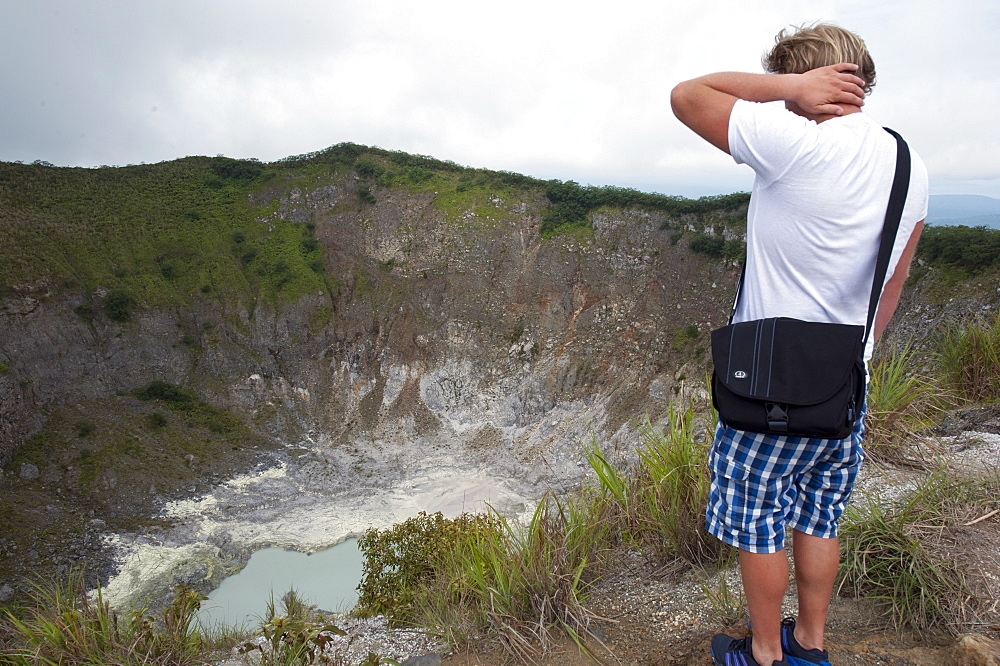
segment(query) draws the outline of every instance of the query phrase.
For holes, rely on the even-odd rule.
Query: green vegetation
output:
[[[482,532],[498,533],[499,522],[490,516],[466,514],[453,519],[446,519],[439,513],[429,515],[421,511],[419,515],[385,530],[369,530],[358,540],[358,546],[365,558],[362,580],[358,588],[360,594],[357,609],[360,616],[386,615],[397,621],[415,621],[414,600],[421,588],[434,580],[446,555],[453,551],[466,549],[474,538]]]
[[[134,666],[147,665],[170,666],[200,666],[225,658],[235,646],[241,654],[256,653],[256,658],[249,662],[265,666],[305,666],[315,664],[347,666],[348,662],[330,644],[332,637],[347,634],[308,605],[291,589],[282,599],[283,614],[277,615],[272,597],[259,629],[250,636],[242,629],[227,627],[205,630],[197,623],[196,616],[205,598],[184,586],[179,586],[172,601],[161,611],[153,613],[143,606],[123,613],[112,609],[98,587],[94,597],[89,597],[78,571],[62,581],[49,580],[37,583],[28,605],[4,612],[2,627],[8,645],[0,644],[0,663],[16,666]],[[357,666],[399,665],[397,661],[370,652]]]
[[[937,342],[937,362],[943,383],[963,400],[976,403],[997,400],[1000,396],[1000,312],[989,317],[980,318],[965,322],[953,322],[943,327]]]
[[[739,209],[749,202],[749,194],[741,193],[704,197],[694,200],[681,197],[642,192],[632,189],[610,186],[602,187],[588,186],[584,187],[573,181],[552,180],[547,183],[546,196],[552,205],[543,213],[541,232],[543,237],[550,237],[556,233],[579,227],[589,226],[589,214],[601,207],[636,208],[658,211],[672,216],[695,215]]]
[[[722,258],[732,261],[742,260],[745,256],[746,250],[746,245],[744,241],[738,238],[727,241],[723,237],[704,233],[696,233],[689,242],[689,248],[694,252],[704,254],[714,258]]]
[[[938,226],[928,225],[922,233],[917,250],[917,256],[937,266],[949,267],[963,270],[971,274],[975,274],[1000,264],[1000,230],[985,227],[951,226]]]
[[[717,560],[722,551],[721,544],[703,528],[704,514],[708,496],[709,476],[706,462],[708,447],[713,438],[715,419],[714,412],[699,420],[691,403],[682,409],[672,404],[665,425],[655,425],[648,420],[638,427],[642,447],[637,451],[640,465],[628,474],[625,467],[612,465],[594,443],[587,452],[588,462],[597,474],[602,492],[612,505],[621,525],[621,538],[660,563],[679,558],[691,564],[709,564]]]
[[[102,302],[84,302],[75,311],[88,323],[100,312],[112,321],[126,322],[141,308],[182,304],[199,295],[215,294],[220,297],[250,298],[260,292],[272,300],[294,300],[302,294],[324,288],[319,249],[300,242],[311,233],[305,225],[273,217],[266,226],[256,220],[273,214],[275,202],[256,203],[253,195],[265,185],[282,186],[282,169],[252,161],[221,158],[188,158],[159,164],[117,168],[83,169],[0,163],[0,262],[5,268],[0,279],[0,293],[41,279],[89,297],[104,289]]]
[[[872,362],[867,398],[868,409],[865,421],[865,449],[871,461],[914,462],[927,456],[928,450],[923,432],[938,422],[948,407],[953,406],[954,400],[951,393],[944,388],[937,379],[915,371],[919,364],[916,352],[909,344],[889,355],[876,354]]]
[[[282,599],[283,614],[276,613],[273,597],[269,600],[262,625],[255,635],[265,638],[263,644],[250,640],[243,642],[239,649],[240,654],[258,653],[256,662],[262,666],[298,666],[302,665],[344,663],[342,659],[336,660],[327,650],[333,637],[347,635],[344,631],[316,612],[292,589]],[[395,660],[382,659],[375,655],[370,655],[360,666],[383,664],[399,664]]]
[[[116,289],[109,292],[104,298],[104,309],[108,319],[117,322],[125,322],[129,320],[131,316],[131,312],[134,305],[134,300],[125,290]]]
[[[189,425],[202,426],[214,433],[221,435],[246,431],[246,426],[237,418],[227,411],[213,407],[199,399],[192,391],[161,381],[153,381],[135,392],[136,397],[145,401],[158,401],[169,409],[186,417]],[[159,422],[160,419],[150,416]]]
[[[691,324],[684,327],[678,328],[673,331],[671,344],[673,349],[677,350],[681,350],[695,343],[700,335],[700,331],[697,325]]]
[[[540,502],[527,526],[500,519],[500,529],[480,532],[465,547],[448,552],[441,566],[441,575],[417,598],[423,625],[436,628],[445,639],[454,644],[466,644],[477,635],[497,636],[501,644],[512,654],[526,661],[540,647],[544,651],[551,649],[554,635],[566,634],[580,646],[595,616],[583,604],[587,589],[607,563],[607,535],[614,529],[592,512],[601,506],[584,493],[559,502],[549,494]]]
[[[143,607],[124,614],[112,610],[99,589],[93,599],[89,597],[79,575],[74,573],[65,581],[50,580],[36,584],[31,604],[16,613],[7,610],[4,620],[17,635],[13,648],[0,652],[3,662],[17,666],[39,665],[54,666],[86,665],[90,666],[156,664],[175,666],[203,663],[202,657],[215,645],[198,628],[194,618],[203,598],[186,587],[179,587],[173,601],[155,617]]]
[[[842,557],[840,591],[876,601],[894,625],[918,628],[953,628],[964,623],[988,600],[979,597],[970,587],[966,577],[968,570],[962,563],[962,546],[946,549],[940,538],[948,530],[959,530],[973,525],[975,520],[996,510],[1000,505],[1000,477],[995,476],[979,481],[963,480],[944,470],[939,470],[895,503],[876,497],[848,505],[841,528],[841,545]],[[975,543],[975,536],[969,536],[966,548]]]
[[[514,655],[524,659],[539,644],[547,650],[557,634],[565,634],[582,646],[595,618],[584,604],[589,586],[614,562],[623,545],[639,550],[658,563],[678,558],[710,566],[722,550],[701,526],[707,498],[707,471],[704,462],[709,430],[698,427],[694,410],[672,410],[665,430],[647,423],[638,428],[645,446],[639,451],[640,468],[630,471],[610,463],[595,445],[588,452],[588,460],[600,480],[564,497],[544,496],[526,526],[495,515],[467,515],[449,521],[438,514],[421,516],[384,531],[370,531],[358,542],[367,557],[359,607],[364,614],[383,613],[397,621],[431,628],[454,645],[466,645],[474,636],[493,635]]]

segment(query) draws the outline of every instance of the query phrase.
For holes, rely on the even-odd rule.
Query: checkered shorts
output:
[[[722,541],[754,553],[772,553],[783,549],[786,526],[823,539],[837,536],[838,522],[853,489],[854,481],[864,457],[862,446],[864,412],[851,435],[843,440],[768,435],[742,431],[719,424],[710,454],[711,485],[706,516],[706,529]]]

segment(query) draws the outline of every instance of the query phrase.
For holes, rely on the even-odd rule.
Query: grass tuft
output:
[[[3,663],[24,666],[41,664],[46,666],[119,664],[123,665],[154,664],[173,666],[201,663],[210,646],[198,628],[194,618],[204,598],[188,588],[180,585],[172,602],[155,618],[143,608],[124,615],[112,609],[98,588],[93,597],[87,595],[82,575],[78,572],[61,581],[50,580],[36,583],[31,604],[19,613],[6,612],[6,620],[15,637],[12,648],[3,654]]]
[[[955,629],[958,625],[975,614],[985,599],[980,598],[967,581],[968,570],[959,563],[960,553],[950,552],[943,540],[944,534],[973,525],[967,518],[971,515],[989,516],[1000,504],[997,492],[1000,487],[1000,480],[968,481],[943,468],[936,471],[894,503],[877,496],[849,505],[844,515],[840,533],[842,557],[839,592],[874,600],[881,606],[885,616],[895,627]]]
[[[877,359],[872,362],[867,399],[868,409],[865,421],[865,449],[870,461],[900,463],[926,462],[931,448],[930,440],[921,433],[937,423],[953,403],[953,396],[936,379],[914,371],[916,354],[910,344],[895,353]]]
[[[980,318],[967,322],[954,322],[944,327],[937,341],[937,362],[939,371],[946,386],[967,401],[977,403],[1000,400],[1000,312],[988,318]]]
[[[661,564],[677,558],[692,564],[708,564],[717,560],[721,551],[721,544],[703,528],[710,479],[707,464],[708,447],[713,438],[710,425],[714,420],[714,413],[701,425],[692,405],[681,408],[671,404],[666,426],[647,420],[638,426],[641,445],[638,451],[639,463],[634,471],[628,472],[611,464],[594,443],[586,453],[588,462],[596,474],[601,488],[621,518],[623,539],[630,541]]]

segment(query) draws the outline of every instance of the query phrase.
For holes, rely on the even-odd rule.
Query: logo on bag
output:
[[[746,379],[748,375],[746,371],[738,370],[733,373],[734,378],[742,380],[742,379]]]

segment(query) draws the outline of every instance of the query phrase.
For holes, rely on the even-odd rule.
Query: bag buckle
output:
[[[780,432],[788,432],[788,422],[787,405],[780,403],[765,403],[766,414],[767,418],[768,428],[773,431]]]

